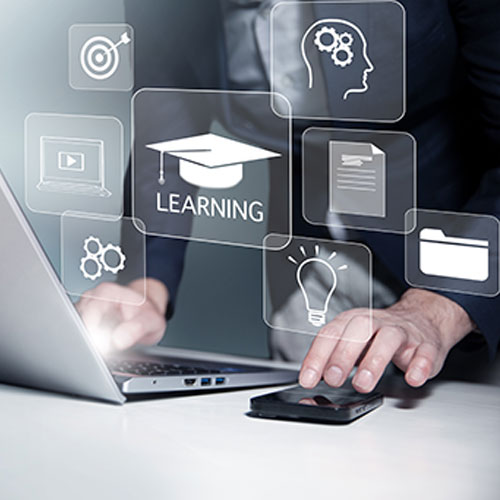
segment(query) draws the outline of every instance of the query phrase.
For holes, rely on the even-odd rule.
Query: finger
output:
[[[374,331],[374,322],[369,314],[355,316],[347,325],[341,340],[337,344],[330,357],[327,363],[323,375],[325,382],[332,387],[339,387],[343,384],[350,373],[354,365],[373,335]]]
[[[160,341],[166,328],[166,320],[164,315],[160,313],[156,307],[149,301],[148,301],[141,305],[136,305],[124,303],[120,304],[121,315],[124,323],[148,321],[147,320],[150,316],[155,319],[149,321],[149,326],[147,323],[143,333],[139,338],[140,343],[147,345],[154,345]]]
[[[421,386],[430,378],[438,373],[443,363],[439,361],[439,351],[437,347],[429,343],[422,343],[416,350],[414,355],[407,369],[405,376],[405,380],[410,386],[417,387]]]
[[[302,364],[299,379],[299,383],[305,388],[313,388],[317,385],[321,378],[325,365],[343,332],[346,322],[342,318],[338,317],[321,329],[313,341],[311,346]]]
[[[102,316],[106,315],[110,310],[117,309],[117,305],[123,297],[127,297],[129,293],[125,287],[111,283],[103,283],[84,293],[76,304],[76,307],[81,316],[85,319],[86,325],[89,321],[94,328]]]
[[[89,332],[96,333],[100,330],[104,322],[105,318],[109,318],[113,313],[117,314],[117,307],[114,303],[101,300],[89,299],[87,298],[79,304],[77,308],[80,315]]]
[[[398,368],[405,373],[415,353],[418,346],[413,344],[409,344],[405,343],[400,348],[393,357],[392,361]]]
[[[319,406],[317,402],[312,398],[304,398],[300,400],[299,403],[300,404],[311,406]]]
[[[158,344],[161,340],[162,339],[166,329],[167,325],[166,321],[164,321],[162,326],[160,328],[153,332],[143,337],[140,341],[141,344],[151,346],[149,345],[154,345]]]
[[[127,287],[111,283],[104,283],[90,290],[83,294],[80,300],[77,304],[77,309],[89,330],[100,330],[105,326],[108,331],[114,327],[116,323],[120,321],[120,316],[128,320],[137,314],[138,307],[130,304],[139,304],[144,298],[137,292]]]
[[[153,344],[159,341],[163,335],[166,325],[165,318],[154,310],[145,310],[138,314],[134,318],[124,322],[117,326],[112,333],[112,340],[114,345],[117,349],[124,350],[129,348],[135,344],[140,342],[144,343]]]
[[[133,319],[137,316],[151,311],[156,310],[149,301],[147,301],[140,305],[127,302],[121,302],[119,305],[120,311],[124,321],[128,321]]]
[[[364,393],[371,392],[377,384],[394,355],[406,340],[407,336],[402,328],[394,326],[384,326],[379,329],[370,347],[364,356],[353,379],[353,387],[358,391]]]

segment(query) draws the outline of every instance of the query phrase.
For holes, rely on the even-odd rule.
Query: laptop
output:
[[[2,329],[0,335],[0,382],[8,383],[64,393],[121,404],[130,396],[160,393],[175,393],[294,383],[297,379],[297,371],[253,364],[243,358],[237,362],[221,361],[221,357],[210,353],[197,353],[191,357],[182,352],[161,347],[139,348],[104,358],[94,344],[73,304],[70,300],[2,174],[0,173],[0,213],[2,229],[2,242],[0,246],[0,313]]]
[[[37,190],[65,194],[73,194],[107,198],[113,194],[105,187],[104,150],[104,142],[100,140],[56,137],[42,136],[40,140],[40,152],[41,158],[40,181],[37,186]]]

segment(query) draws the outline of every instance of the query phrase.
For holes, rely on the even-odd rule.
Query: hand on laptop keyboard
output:
[[[112,349],[124,350],[136,344],[153,345],[160,341],[165,331],[166,325],[165,313],[168,301],[168,292],[165,286],[159,281],[147,278],[132,282],[127,286],[123,286],[113,283],[104,283],[85,293],[76,305],[77,309],[96,344],[103,352]],[[146,290],[146,298],[144,302],[144,290]]]

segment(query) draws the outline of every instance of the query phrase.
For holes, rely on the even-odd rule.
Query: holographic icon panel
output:
[[[132,89],[134,84],[134,68],[133,64],[134,44],[134,36],[132,27],[127,24],[74,24],[69,31],[69,80],[72,88],[83,90],[103,90],[128,91]]]

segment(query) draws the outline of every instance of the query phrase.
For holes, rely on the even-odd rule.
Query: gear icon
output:
[[[353,52],[347,45],[342,45],[334,49],[332,53],[331,57],[335,65],[344,68],[348,66],[352,63],[354,56]],[[345,57],[339,57],[339,54],[345,54]]]
[[[110,243],[105,246],[100,256],[100,260],[105,271],[110,272],[114,274],[117,274],[125,268],[126,257],[119,246],[114,245]],[[110,252],[115,253],[119,260],[117,265],[113,266],[109,265],[106,259],[106,255]]]
[[[339,37],[340,44],[345,45],[343,46],[351,47],[354,41],[354,38],[352,34],[347,32],[343,32]]]
[[[91,253],[87,253],[87,255],[82,258],[80,262],[80,270],[85,278],[94,281],[102,276],[102,271],[103,267],[99,259],[96,255]],[[87,265],[89,262],[93,262],[95,264],[96,268],[95,272],[88,272]]]
[[[319,51],[324,52],[332,52],[339,45],[340,41],[339,36],[334,28],[325,26],[324,25],[321,29],[316,32],[314,40],[314,44],[318,47]],[[331,38],[331,43],[324,43],[323,39],[326,35]]]
[[[103,268],[107,272],[117,274],[125,268],[126,257],[120,247],[109,242],[104,248],[99,238],[94,236],[90,236],[84,240],[83,247],[86,255],[80,259],[80,270],[85,278],[94,281],[102,276],[103,272]],[[109,253],[115,253],[118,259],[118,264],[115,266],[110,265],[106,259],[106,255]],[[89,261],[93,263],[96,269],[92,273],[88,269],[88,265]],[[92,251],[91,245],[96,245],[95,251]]]
[[[101,241],[97,237],[93,236],[89,236],[84,242],[83,248],[87,255],[93,255],[93,256],[97,257],[102,254],[103,248]],[[97,251],[96,252],[92,252],[90,248],[90,246],[93,242],[97,247]]]

